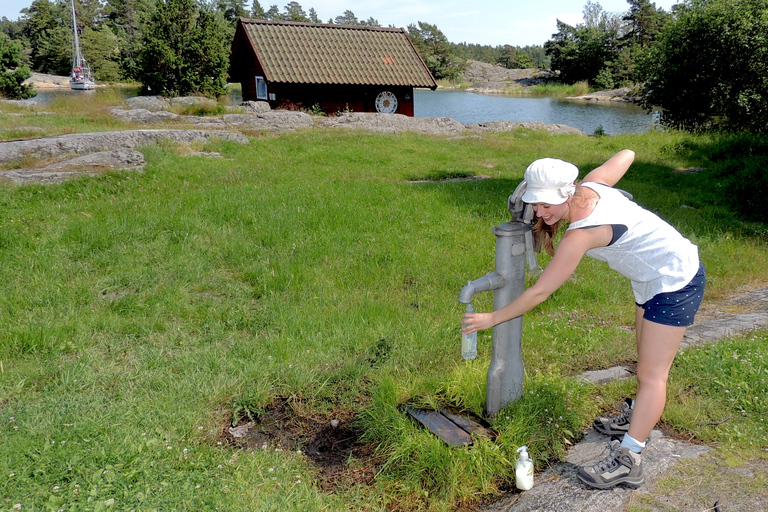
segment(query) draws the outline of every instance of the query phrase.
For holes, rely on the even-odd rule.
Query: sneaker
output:
[[[616,436],[622,435],[628,432],[633,410],[631,406],[632,402],[628,397],[618,408],[623,412],[613,417],[602,417],[595,419],[593,425],[595,430],[602,434]]]
[[[583,466],[577,472],[577,477],[585,484],[596,489],[607,489],[619,484],[623,484],[633,488],[638,488],[644,481],[640,455],[620,445],[620,441],[612,440],[609,445],[609,455],[594,466]]]

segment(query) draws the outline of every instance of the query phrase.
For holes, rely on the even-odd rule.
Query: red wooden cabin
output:
[[[238,21],[231,51],[229,73],[231,82],[241,82],[243,101],[267,101],[272,108],[319,108],[328,113],[349,111],[360,112],[400,113],[409,116],[414,116],[413,88],[437,89],[436,82],[403,29],[267,21],[242,18]]]

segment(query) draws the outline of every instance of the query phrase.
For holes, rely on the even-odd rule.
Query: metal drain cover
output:
[[[496,434],[490,428],[482,424],[482,420],[443,409],[439,411],[430,411],[406,407],[405,411],[412,417],[451,447],[464,446],[470,446],[474,443],[472,435],[494,439]]]

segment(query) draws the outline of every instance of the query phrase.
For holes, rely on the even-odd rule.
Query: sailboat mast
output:
[[[74,0],[71,1],[73,32],[74,58],[73,67],[77,68],[81,67],[81,60],[82,60],[79,42],[75,11]]]

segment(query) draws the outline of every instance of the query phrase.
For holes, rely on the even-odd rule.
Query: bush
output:
[[[768,129],[768,77],[765,64],[768,60],[768,0],[714,0],[686,4],[675,21],[666,25],[661,38],[646,56],[642,65],[642,75],[648,85],[642,100],[643,105],[650,110],[660,106],[663,110],[662,124],[684,130],[698,130],[721,127],[733,130],[746,130],[765,133]]]
[[[725,140],[714,146],[711,158],[715,162],[713,176],[719,183],[724,193],[725,201],[731,207],[743,218],[747,220],[768,223],[768,175],[765,171],[768,167],[768,138],[755,135],[740,135]]]
[[[19,67],[20,61],[21,48],[19,44],[11,40],[4,33],[0,33],[0,96],[12,99],[25,99],[37,95],[31,86],[22,84],[30,75],[30,70],[26,67]]]

